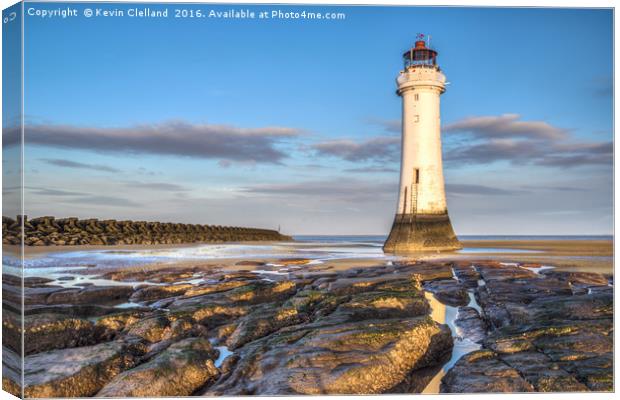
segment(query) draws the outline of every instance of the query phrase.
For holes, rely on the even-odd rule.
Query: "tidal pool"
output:
[[[455,323],[458,316],[458,307],[454,307],[443,304],[436,299],[433,294],[429,292],[425,292],[425,298],[428,300],[431,307],[431,316],[436,323],[447,324],[451,331],[454,343],[451,357],[442,367],[427,385],[422,392],[424,394],[436,394],[440,392],[440,388],[441,380],[452,366],[463,356],[469,353],[480,349],[481,345],[476,343],[465,337]],[[473,291],[469,291],[470,299],[468,306],[474,308],[480,312],[481,309],[474,297]]]

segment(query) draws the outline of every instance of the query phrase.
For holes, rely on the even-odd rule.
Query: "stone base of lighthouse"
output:
[[[461,249],[462,247],[453,230],[448,214],[396,214],[391,231],[389,236],[383,247],[384,252],[389,253],[401,253],[426,252],[449,251]]]

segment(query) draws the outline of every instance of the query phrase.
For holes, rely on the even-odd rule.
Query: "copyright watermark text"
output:
[[[237,8],[223,9],[196,8],[138,7],[121,8],[107,7],[88,7],[84,8],[68,7],[54,8],[30,7],[25,11],[28,17],[47,19],[88,18],[92,20],[100,18],[163,18],[186,19],[231,19],[238,20],[242,19],[271,20],[310,20],[314,21],[345,20],[347,16],[344,12],[308,10],[264,9]]]

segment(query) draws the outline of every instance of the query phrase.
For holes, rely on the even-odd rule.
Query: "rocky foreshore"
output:
[[[442,392],[454,393],[613,391],[613,277],[596,273],[555,271],[551,268],[525,264],[503,264],[492,262],[478,262],[473,265],[466,263],[455,263],[454,270],[459,282],[476,286],[475,293],[482,310],[481,320],[486,329],[485,335],[479,335],[479,324],[471,324],[471,310],[459,310],[459,319],[463,319],[463,335],[480,337],[481,349],[463,356],[442,380]]]
[[[275,265],[255,261],[256,271],[222,269],[216,266],[172,266],[152,271],[137,268],[109,271],[97,277],[115,283],[99,287],[70,276],[52,279],[30,277],[25,280],[25,397],[121,397],[142,396],[420,393],[450,358],[455,340],[465,337],[479,344],[480,349],[465,355],[442,377],[441,392],[612,391],[613,291],[611,277],[596,274],[530,270],[521,266],[487,262],[429,263],[399,263],[337,271],[328,266],[283,259]],[[17,392],[20,338],[18,278],[5,275],[3,281],[4,388]],[[458,307],[455,332],[433,316],[425,292],[429,291],[447,307]],[[478,302],[471,307],[470,293]]]
[[[251,228],[189,224],[152,222],[142,221],[126,221],[68,218],[57,219],[51,216],[29,219],[25,216],[18,216],[16,220],[3,216],[2,221],[3,244],[16,245],[21,244],[22,235],[21,231],[22,219],[24,228],[24,245],[29,246],[99,245],[144,245],[251,241],[277,241],[292,240],[289,236],[283,235],[274,230]]]

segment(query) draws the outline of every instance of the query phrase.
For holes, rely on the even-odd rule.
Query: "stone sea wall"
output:
[[[142,245],[247,241],[279,241],[292,240],[290,236],[283,235],[274,230],[251,228],[223,226],[139,221],[126,221],[68,218],[57,219],[50,216],[29,219],[25,216],[17,216],[16,220],[3,215],[2,224],[3,244],[19,245],[21,240],[21,221],[24,220],[24,242],[26,246],[98,245],[117,245],[138,244]]]

